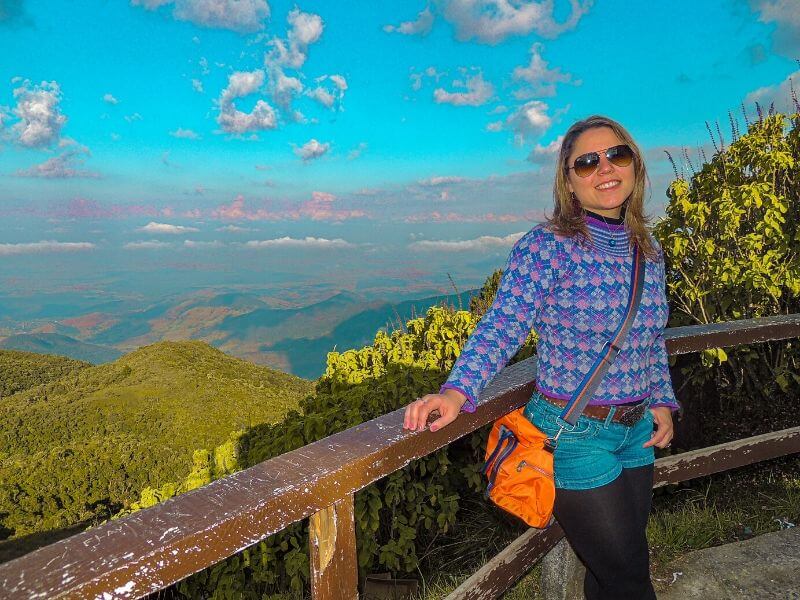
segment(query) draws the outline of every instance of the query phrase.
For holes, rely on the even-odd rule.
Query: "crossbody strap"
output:
[[[612,338],[604,345],[595,362],[571,397],[561,414],[561,419],[573,426],[586,407],[606,373],[618,355],[635,318],[642,295],[645,271],[644,260],[637,244],[633,246],[633,263],[627,308],[623,319]]]

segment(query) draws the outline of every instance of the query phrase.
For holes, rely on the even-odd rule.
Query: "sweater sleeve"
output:
[[[447,389],[454,389],[465,395],[467,400],[461,410],[467,412],[475,412],[480,392],[516,353],[525,341],[532,327],[537,310],[541,307],[555,279],[555,275],[560,259],[554,234],[538,225],[516,243],[509,256],[495,299],[468,339],[440,393]]]
[[[680,406],[676,399],[672,384],[669,368],[668,357],[662,330],[656,337],[651,347],[649,367],[650,387],[650,407],[668,406],[672,411],[679,410]],[[657,264],[656,276],[663,290],[665,287],[665,270],[663,253],[660,253],[660,258]]]

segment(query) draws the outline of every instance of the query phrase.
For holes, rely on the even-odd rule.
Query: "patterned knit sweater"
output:
[[[470,336],[440,392],[449,388],[456,389],[468,398],[461,410],[468,412],[475,410],[480,392],[520,348],[532,328],[537,332],[537,389],[549,396],[568,400],[588,371],[605,342],[610,339],[623,318],[628,296],[633,257],[625,224],[607,223],[588,212],[586,220],[591,240],[554,234],[545,224],[537,225],[520,239],[512,249],[494,302]],[[654,240],[659,253],[658,260],[646,260],[644,287],[640,306],[620,353],[590,400],[590,404],[618,404],[647,399],[650,407],[667,406],[675,410],[679,408],[672,386],[663,334],[668,314],[665,287],[663,252]]]

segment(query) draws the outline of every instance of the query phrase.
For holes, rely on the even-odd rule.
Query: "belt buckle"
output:
[[[646,408],[646,403],[642,402],[629,410],[619,418],[619,423],[629,427],[634,425],[644,416]]]

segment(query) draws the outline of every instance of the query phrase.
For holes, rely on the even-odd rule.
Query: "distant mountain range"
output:
[[[7,307],[25,319],[30,333],[19,333],[0,340],[0,347],[59,355],[98,364],[115,360],[123,352],[164,340],[203,340],[231,355],[308,379],[315,379],[324,372],[327,353],[333,349],[342,350],[362,346],[372,341],[377,330],[403,326],[411,317],[424,315],[428,308],[443,302],[467,308],[471,292],[448,295],[434,295],[419,299],[394,302],[370,299],[352,292],[341,292],[306,306],[290,307],[279,305],[274,298],[265,299],[253,294],[230,292],[215,294],[202,292],[158,302],[143,309],[130,302],[105,302],[84,306],[82,312],[67,304],[45,303],[36,312],[8,302]]]
[[[83,342],[68,336],[56,333],[36,333],[12,335],[0,341],[0,349],[25,351],[44,354],[64,356],[94,364],[100,364],[113,361],[120,357],[123,353],[117,349]]]

